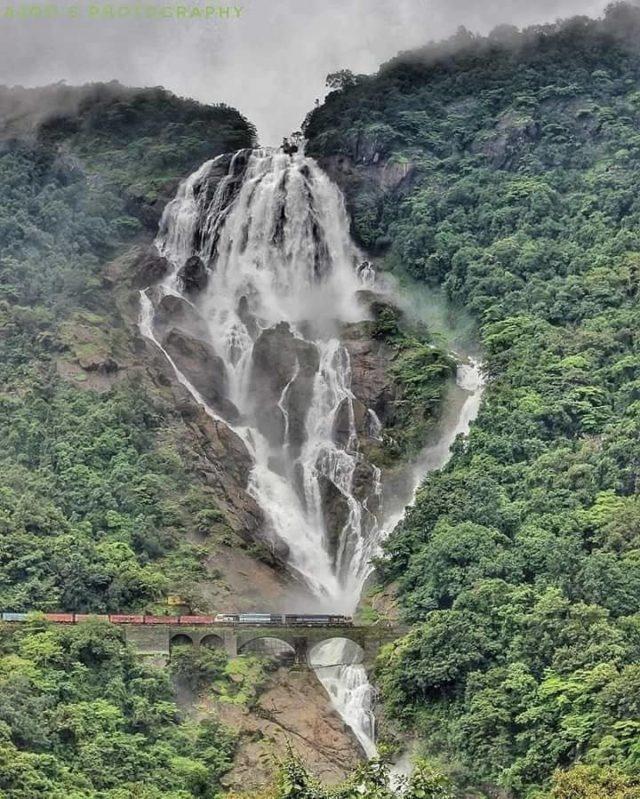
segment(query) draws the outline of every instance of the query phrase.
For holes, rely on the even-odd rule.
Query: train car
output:
[[[178,617],[178,622],[176,623],[187,625],[208,625],[216,623],[217,617],[211,616],[200,616],[186,615],[182,615]]]
[[[73,613],[45,613],[44,618],[48,621],[58,623],[68,623],[73,624],[75,619]]]
[[[21,622],[26,621],[28,617],[28,613],[18,612],[2,612],[1,617],[3,621],[10,622]]]
[[[243,613],[239,614],[239,623],[243,624],[262,625],[281,625],[286,622],[283,614],[257,613],[251,613]]]
[[[353,621],[352,617],[348,617],[343,615],[329,615],[329,625],[346,626],[353,626]]]
[[[162,624],[177,624],[181,623],[180,620],[181,617],[177,616],[159,616],[145,615],[143,623],[147,625]]]
[[[218,613],[214,618],[214,623],[237,623],[241,620],[239,614]]]
[[[109,622],[116,624],[144,624],[144,615],[131,615],[109,614]]]
[[[317,625],[329,625],[329,615],[311,614],[287,614],[285,617],[285,624],[290,625],[308,626]]]
[[[352,626],[352,618],[341,615],[315,614],[287,614],[285,617],[285,623],[288,625],[313,626]]]
[[[74,616],[74,622],[79,623],[94,619],[104,621],[108,621],[110,617],[106,614],[79,614],[75,613]]]

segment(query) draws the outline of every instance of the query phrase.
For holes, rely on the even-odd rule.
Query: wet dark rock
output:
[[[354,394],[366,408],[371,408],[384,426],[391,425],[396,417],[396,402],[398,398],[398,387],[394,384],[391,373],[391,367],[395,354],[390,346],[383,341],[355,337],[355,335],[344,342],[351,359],[352,380],[351,387]]]
[[[217,198],[217,214],[224,214],[228,209],[235,199],[242,186],[244,175],[252,152],[249,148],[235,153],[226,154],[214,160],[208,171],[194,187],[194,192],[202,208],[210,208],[212,202],[220,184],[224,180],[222,195]],[[203,228],[197,228],[194,234],[193,247],[197,252],[204,242],[205,235]],[[208,246],[214,251],[217,243],[217,232],[211,235],[211,231],[207,229]]]
[[[251,312],[248,300],[246,296],[242,296],[238,302],[237,311],[238,316],[246,328],[251,338],[255,340],[259,334],[260,330],[255,317]]]
[[[355,431],[357,438],[366,437],[369,435],[370,426],[368,422],[368,409],[360,400],[356,399],[350,400],[346,397],[341,403],[337,411],[334,419],[333,438],[335,442],[340,448],[348,448],[351,431],[351,408],[353,412],[353,420]]]
[[[332,481],[324,475],[319,475],[318,482],[320,491],[323,516],[327,533],[327,542],[330,555],[335,562],[341,538],[341,533],[349,519],[349,508],[347,499]]]
[[[283,322],[261,333],[254,346],[252,363],[251,384],[258,427],[273,445],[283,444],[286,425],[284,415],[278,404],[281,400],[284,389],[289,385],[283,404],[289,418],[289,429],[288,442],[295,458],[305,440],[305,422],[312,395],[314,378],[319,366],[319,357],[315,345],[295,337],[287,323]]]
[[[375,494],[376,482],[376,468],[364,458],[359,458],[356,465],[353,476],[353,495],[361,502],[366,502],[367,509],[374,513],[379,510],[380,502],[380,498]]]
[[[183,332],[173,328],[163,341],[163,346],[178,368],[211,408],[232,424],[239,422],[239,413],[234,404],[227,397],[227,377],[225,363],[214,351],[210,345]]]
[[[200,257],[194,255],[188,259],[178,273],[184,292],[190,295],[197,294],[205,289],[208,281],[208,272],[203,262]]]
[[[204,319],[193,305],[183,298],[173,295],[165,295],[155,305],[156,311],[154,319],[154,330],[157,336],[161,339],[165,337],[170,329],[177,329],[187,334],[206,342],[209,338],[208,328]]]
[[[157,283],[165,277],[171,268],[168,260],[159,254],[155,248],[150,248],[144,252],[134,265],[134,271],[131,280],[132,287],[138,289],[142,289]]]

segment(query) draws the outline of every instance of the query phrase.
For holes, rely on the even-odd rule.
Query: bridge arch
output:
[[[308,665],[315,669],[326,669],[337,666],[356,665],[364,665],[366,653],[361,643],[346,635],[333,634],[317,640],[310,644],[308,651]]]
[[[222,637],[216,634],[211,633],[203,636],[200,640],[200,645],[206,648],[211,649],[220,649],[224,648],[224,641]]]
[[[181,632],[176,634],[172,635],[170,639],[170,650],[177,646],[194,646],[194,641],[191,636]]]
[[[265,655],[274,659],[283,664],[291,665],[295,662],[296,656],[296,649],[290,642],[276,636],[269,635],[267,631],[264,635],[257,635],[245,641],[238,646],[238,654],[252,654]]]

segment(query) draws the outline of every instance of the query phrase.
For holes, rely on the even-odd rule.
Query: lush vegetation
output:
[[[187,596],[204,573],[200,549],[188,541],[220,520],[215,503],[196,477],[184,447],[177,442],[172,412],[149,388],[140,369],[121,376],[132,361],[131,343],[103,267],[136,242],[146,242],[156,227],[160,207],[179,179],[208,157],[254,143],[254,130],[235,110],[179,100],[163,90],[130,90],[111,83],[76,89],[60,86],[39,90],[0,90],[0,584],[0,609],[102,611],[141,609],[161,611],[169,592]],[[6,625],[0,632],[0,795],[9,799],[212,799],[220,793],[220,777],[231,765],[234,737],[214,720],[186,721],[179,715],[168,671],[144,667],[125,644],[119,630],[98,622],[67,628],[34,621],[16,630]],[[71,363],[76,363],[72,382],[64,378]]]
[[[461,31],[453,41],[397,58],[372,77],[333,75],[334,91],[306,123],[310,151],[320,157],[346,157],[363,167],[347,184],[357,237],[386,257],[387,264],[446,292],[473,312],[480,326],[488,382],[483,409],[467,443],[458,443],[449,466],[426,480],[415,507],[388,543],[382,574],[397,586],[399,600],[413,630],[383,655],[378,676],[390,713],[418,731],[426,753],[446,764],[460,790],[488,796],[599,798],[640,796],[640,506],[637,495],[640,452],[640,354],[639,349],[640,207],[637,190],[640,174],[640,57],[637,50],[640,10],[615,4],[600,22],[578,19],[525,32],[503,29],[482,40]],[[404,178],[395,191],[384,191],[374,171],[400,166]]]
[[[389,369],[389,375],[397,396],[390,411],[385,417],[381,443],[366,442],[367,457],[379,466],[392,466],[402,460],[406,461],[418,453],[433,430],[439,417],[447,390],[454,380],[456,369],[455,360],[444,346],[440,346],[438,332],[422,323],[416,324],[397,308],[385,302],[375,301],[369,306],[374,320],[359,324],[367,337],[384,342],[393,354]]]
[[[229,799],[453,799],[453,794],[448,779],[424,763],[420,762],[416,764],[410,779],[397,776],[392,778],[389,768],[382,760],[374,760],[362,765],[344,783],[330,787],[322,784],[310,774],[304,765],[290,750],[286,758],[281,762],[278,775],[274,785],[256,793],[233,795]]]
[[[127,335],[103,275],[104,264],[144,234],[146,224],[154,231],[159,205],[178,179],[209,156],[254,143],[254,130],[235,110],[183,101],[162,90],[133,90],[112,84],[75,88],[60,86],[37,90],[0,90],[0,469],[0,609],[61,609],[97,611],[152,607],[173,591],[188,595],[201,569],[198,549],[186,543],[187,533],[206,529],[217,511],[170,435],[170,410],[152,398],[140,378],[123,379],[110,390],[93,391],[80,385],[80,373],[72,385],[61,378],[61,366],[72,356],[87,364],[87,375],[119,368],[116,359],[127,361]]]
[[[166,670],[144,666],[123,641],[119,629],[98,621],[70,627],[47,625],[35,620],[15,631],[2,629],[0,637],[0,794],[7,799],[211,799],[220,791],[219,779],[229,766],[235,743],[230,733],[213,720],[197,723],[181,720]]]
[[[170,666],[173,675],[180,684],[187,687],[195,694],[208,695],[216,698],[219,702],[247,707],[253,707],[266,683],[269,673],[277,668],[278,661],[267,656],[246,654],[230,659],[223,649],[203,646],[197,648],[187,645],[173,647]]]

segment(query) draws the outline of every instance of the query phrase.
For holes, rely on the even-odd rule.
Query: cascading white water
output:
[[[182,184],[174,201],[166,208],[156,246],[174,267],[160,291],[182,296],[179,273],[188,258],[198,255],[209,270],[208,286],[195,303],[207,326],[210,342],[224,362],[228,384],[228,396],[238,410],[242,421],[234,426],[255,459],[249,489],[265,513],[271,532],[289,547],[289,567],[334,610],[350,611],[357,601],[367,569],[376,518],[352,492],[353,475],[360,459],[353,418],[349,354],[337,338],[341,324],[364,318],[356,293],[373,279],[370,265],[357,272],[362,258],[349,238],[349,224],[340,192],[310,158],[268,150],[236,153],[227,173],[213,192],[207,190],[207,181],[218,162],[208,162]],[[274,437],[259,418],[264,397],[255,397],[255,344],[261,333],[285,322],[296,339],[311,344],[319,363],[312,380],[312,390],[298,453],[292,453],[288,399],[302,366],[297,362],[276,403],[284,423],[282,434]],[[321,480],[328,480],[342,494],[349,507],[348,520],[340,533],[336,552],[331,551],[322,500]],[[341,447],[334,440],[335,415],[346,405],[351,427],[347,442]],[[240,184],[230,204],[225,205],[233,180]],[[238,181],[239,160],[247,162]]]
[[[358,447],[349,353],[339,340],[342,325],[360,320],[366,315],[357,293],[373,284],[376,274],[351,242],[348,218],[340,191],[309,157],[270,150],[254,150],[207,162],[184,182],[163,215],[155,246],[172,266],[161,286],[141,292],[140,332],[155,343],[167,357],[181,383],[213,418],[222,419],[240,436],[254,460],[248,488],[266,516],[265,537],[286,545],[289,570],[315,595],[322,609],[351,613],[355,608],[388,524],[381,524],[381,471],[366,462]],[[216,406],[197,389],[165,347],[155,324],[155,308],[167,295],[183,303],[196,328],[221,363],[221,380],[225,386],[224,405]],[[339,712],[353,729],[368,756],[375,754],[372,690],[363,667],[356,662],[339,639],[315,652],[317,672]],[[194,256],[206,274],[195,296],[185,288],[185,263]],[[326,494],[339,497],[346,511],[337,530],[327,520]],[[371,409],[367,415],[370,437],[379,437],[381,425]],[[440,458],[431,458],[430,468],[441,465],[450,446],[447,440]],[[464,412],[452,437],[464,429]],[[357,471],[361,490],[353,488]]]
[[[352,729],[368,758],[376,757],[377,752],[375,737],[374,692],[364,667],[359,661],[358,647],[345,639],[335,638],[317,647],[312,653],[312,663],[317,675],[330,697],[333,704],[343,719]]]

